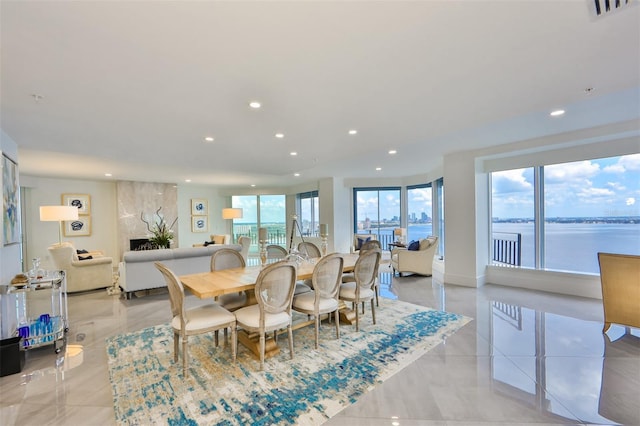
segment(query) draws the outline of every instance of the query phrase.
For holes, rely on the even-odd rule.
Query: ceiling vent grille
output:
[[[594,5],[594,11],[596,16],[605,16],[611,12],[623,9],[628,6],[635,2],[632,0],[592,0]]]

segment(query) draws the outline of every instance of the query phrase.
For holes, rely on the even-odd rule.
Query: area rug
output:
[[[152,327],[135,332],[111,337],[106,340],[109,371],[114,398],[115,417],[118,424],[217,425],[320,425],[341,410],[357,401],[358,397],[390,377],[451,335],[470,320],[466,317],[398,301],[383,299],[376,311],[377,325],[372,325],[369,308],[361,320],[359,333],[354,326],[341,325],[341,338],[336,340],[334,325],[322,324],[319,349],[315,350],[313,325],[294,331],[294,359],[290,360],[286,334],[277,339],[281,353],[265,360],[265,371],[259,371],[259,362],[249,350],[239,343],[237,362],[233,363],[229,346],[220,334],[220,344],[216,349],[212,335],[189,337],[189,373],[186,379],[182,375],[182,359],[176,364],[173,360],[173,334],[169,324]]]

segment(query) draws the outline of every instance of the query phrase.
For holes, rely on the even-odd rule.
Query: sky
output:
[[[549,218],[560,217],[595,217],[618,216],[640,216],[640,153],[625,156],[588,160],[544,166],[544,184],[545,216]],[[525,168],[492,173],[492,217],[497,218],[534,218],[534,191],[533,168]]]

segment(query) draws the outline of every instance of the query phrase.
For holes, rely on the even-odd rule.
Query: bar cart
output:
[[[31,349],[49,345],[53,345],[57,354],[63,349],[66,342],[66,333],[68,329],[68,309],[65,271],[44,271],[40,270],[38,275],[30,278],[28,282],[21,285],[11,285],[8,289],[8,294],[15,294],[17,328],[15,334],[22,337],[22,342],[24,349]]]

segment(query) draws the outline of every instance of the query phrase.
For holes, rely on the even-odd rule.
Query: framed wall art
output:
[[[88,216],[80,216],[77,220],[69,221],[64,221],[64,236],[68,237],[83,236],[91,236],[91,218]]]
[[[4,155],[2,155],[2,182],[3,204],[3,228],[2,239],[3,245],[8,245],[20,243],[19,185],[18,180],[18,168],[16,163]]]
[[[191,199],[191,214],[194,216],[207,216],[208,214],[208,203],[206,199]]]
[[[192,216],[192,232],[208,232],[208,217],[206,216]]]
[[[78,215],[90,215],[90,195],[86,194],[62,194],[62,205],[69,206],[76,206],[78,209]]]

